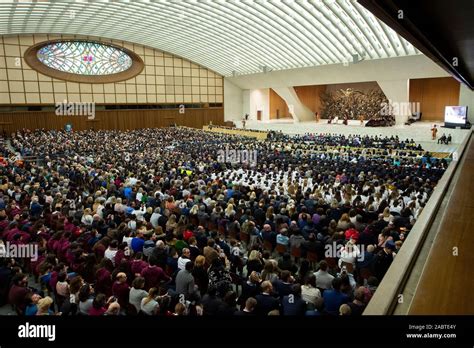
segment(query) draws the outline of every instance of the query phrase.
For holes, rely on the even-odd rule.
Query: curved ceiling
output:
[[[362,59],[368,60],[420,54],[414,47],[368,11],[353,0],[184,0],[132,1],[46,1],[38,0],[26,2],[18,0],[14,2],[0,2],[0,34],[75,34],[96,36],[142,44],[180,56],[227,76],[339,63],[356,62]]]

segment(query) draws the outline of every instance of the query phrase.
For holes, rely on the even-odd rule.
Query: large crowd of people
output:
[[[20,315],[205,315],[361,315],[405,240],[447,166],[446,161],[433,158],[428,154],[408,155],[408,150],[424,150],[411,140],[401,140],[396,137],[340,136],[324,134],[280,135],[263,140],[178,127],[126,131],[20,131],[11,138],[11,146],[22,155],[36,160],[0,166],[0,234],[4,249],[12,245],[38,244],[38,258],[0,258],[0,304],[10,305]],[[253,162],[227,163],[218,155],[221,150],[256,150],[257,160]],[[372,149],[387,151],[387,156],[380,155]],[[346,148],[328,150],[332,145]],[[390,156],[392,150],[398,150],[397,156]]]

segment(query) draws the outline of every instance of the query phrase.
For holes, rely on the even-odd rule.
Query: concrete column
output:
[[[314,120],[314,116],[313,112],[300,101],[298,97],[296,92],[293,87],[274,87],[273,90],[283,99],[284,99],[295,122],[312,121]]]
[[[404,124],[408,120],[408,116],[413,112],[416,112],[416,110],[410,110],[409,105],[409,80],[405,79],[399,80],[377,80],[377,82],[390,103],[394,106],[396,124]]]
[[[261,121],[269,121],[269,91],[268,87],[263,89],[258,89],[244,90],[243,97],[243,103],[244,105],[243,110],[244,116],[247,112],[249,115],[249,120],[257,120],[257,112],[261,111],[262,116]]]
[[[225,78],[224,81],[224,121],[241,121],[245,113],[243,110],[244,103],[243,102],[243,90]]]

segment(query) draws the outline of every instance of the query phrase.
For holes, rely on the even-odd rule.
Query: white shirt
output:
[[[141,306],[140,304],[141,311],[148,315],[154,315],[159,307],[159,303],[155,300],[153,299],[149,301],[149,302],[145,304],[145,301],[146,297],[141,300]]]
[[[311,286],[307,285],[303,285],[301,288],[302,292],[302,299],[307,303],[311,303],[315,304],[317,299],[321,297],[321,295],[320,290]]]
[[[157,213],[153,213],[150,218],[150,222],[155,229],[159,224],[158,223],[158,221],[161,216],[161,214]]]
[[[115,266],[115,255],[116,257],[117,250],[110,249],[110,248],[111,247],[107,248],[104,254],[104,257],[112,261],[112,262]]]
[[[188,258],[183,258],[182,256],[178,258],[178,268],[181,270],[185,269],[185,266],[187,262],[191,262],[192,261]]]
[[[132,220],[130,221],[129,221],[127,225],[129,229],[130,228],[133,231],[137,230],[136,229],[136,225],[137,227],[136,221]]]
[[[97,215],[99,215],[100,218],[104,218],[103,213],[103,211],[105,208],[102,204],[98,206],[96,211]]]
[[[132,237],[128,237],[124,236],[122,241],[123,242],[121,243],[126,242],[129,248],[131,248],[131,242],[133,238]]]
[[[144,217],[142,216],[146,213],[146,209],[144,206],[139,209],[133,211],[132,214],[136,216],[138,221],[144,221]]]

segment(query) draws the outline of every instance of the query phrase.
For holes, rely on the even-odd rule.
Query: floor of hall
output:
[[[277,120],[268,122],[256,121],[252,120],[246,122],[246,129],[264,130],[271,131],[281,131],[288,134],[323,133],[351,135],[349,134],[356,134],[386,136],[398,135],[402,139],[412,139],[417,143],[421,144],[425,150],[433,152],[453,152],[457,151],[459,147],[471,131],[470,129],[462,129],[444,128],[444,122],[417,122],[411,125],[397,125],[390,127],[366,127],[361,125],[359,121],[351,120],[347,126],[341,123],[335,124],[328,124],[326,120],[322,120],[318,123],[314,122],[295,122],[289,120]],[[438,144],[436,140],[432,140],[431,129],[435,123],[438,129],[438,138],[445,134],[451,134],[453,142],[448,145],[442,144]],[[242,127],[242,121],[234,121],[238,129]]]

